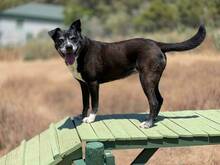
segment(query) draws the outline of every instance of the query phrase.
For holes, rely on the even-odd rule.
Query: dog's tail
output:
[[[204,25],[202,25],[204,24],[200,25],[198,32],[191,38],[185,41],[178,43],[170,43],[156,42],[157,45],[161,48],[162,52],[177,51],[182,51],[189,50],[195,48],[201,44],[205,38],[206,34],[206,30]]]

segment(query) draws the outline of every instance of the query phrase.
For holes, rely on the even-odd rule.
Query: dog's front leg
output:
[[[99,95],[99,83],[96,81],[92,81],[94,82],[89,82],[88,85],[89,91],[91,95],[92,109],[92,110],[89,116],[83,119],[83,122],[90,123],[94,121],[95,121],[97,111],[98,111]]]
[[[82,96],[83,107],[82,114],[79,115],[79,118],[83,119],[83,118],[87,117],[87,115],[89,107],[89,89],[87,84],[86,83],[79,80],[78,80],[80,84],[81,88]]]

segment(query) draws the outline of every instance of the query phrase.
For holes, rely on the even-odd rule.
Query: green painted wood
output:
[[[206,123],[204,119],[192,111],[183,111],[185,112],[181,112],[185,115],[191,115],[189,114],[197,115],[197,117],[192,120],[191,123],[192,124],[198,128],[199,129],[205,132],[210,136],[216,136],[220,135],[220,131],[216,130],[215,128],[211,127],[207,124]]]
[[[82,159],[78,160],[76,160],[72,163],[75,165],[86,165],[85,161]]]
[[[6,160],[6,165],[24,165],[25,150],[26,142],[27,141],[23,140],[20,145],[8,154],[7,153]]]
[[[6,155],[0,158],[0,165],[5,165],[6,161]]]
[[[71,164],[75,161],[73,160],[77,160],[82,159],[82,148],[80,148],[70,154],[69,155],[65,155],[65,156],[62,161],[57,164],[58,165],[73,165]]]
[[[188,131],[180,126],[169,120],[163,116],[162,115],[162,120],[161,118],[159,122],[164,125],[164,126],[168,128],[174,132],[180,136],[178,137],[193,137],[193,135]]]
[[[49,164],[67,165],[78,159],[82,159],[82,155],[81,140],[90,141],[101,141],[104,145],[106,149],[118,149],[141,148],[152,148],[171,147],[190,146],[205,145],[220,144],[220,114],[219,110],[209,110],[205,111],[190,111],[168,112],[162,112],[155,124],[155,126],[149,129],[143,129],[138,127],[147,115],[143,114],[110,115],[101,116],[99,121],[99,117],[97,117],[98,121],[91,124],[85,124],[78,120],[72,122],[70,118],[67,118],[55,124],[51,124],[49,129],[41,133],[41,134],[26,142],[22,142],[21,145],[0,159],[0,165],[8,165],[16,163],[16,165],[23,164],[27,165],[38,164],[36,165]],[[105,154],[103,152],[103,160]]]
[[[127,140],[131,139],[130,135],[128,134],[127,133],[123,128],[123,126],[119,124],[118,123],[116,120],[117,119],[109,119],[111,118],[107,119],[103,120],[103,121],[108,128],[111,132],[115,139],[116,140],[124,140],[128,139]]]
[[[49,135],[49,131],[47,130],[45,131],[40,134],[40,152],[39,150],[40,154],[40,165],[52,165],[56,164],[61,160],[56,160],[54,159],[50,144],[50,141],[49,140],[51,139],[47,138],[51,135]]]
[[[153,155],[158,149],[159,148],[153,148],[149,149],[145,149],[141,151],[141,152],[135,159],[131,164],[134,165],[145,165],[147,162]]]
[[[140,128],[139,126],[141,123],[142,122],[145,120],[145,116],[143,113],[142,115],[138,114],[132,114],[132,116],[128,114],[127,116],[126,114],[127,119],[129,119],[136,127],[137,128],[143,132],[147,138],[145,139],[149,138],[150,139],[163,139],[163,135],[158,132],[156,128],[155,130],[155,127],[153,127],[149,129]]]
[[[60,153],[63,158],[66,155],[68,155],[73,152],[80,148],[81,148],[81,142],[76,129],[71,119],[71,118],[68,117],[63,120],[59,122],[55,125],[56,133],[57,131],[58,142],[60,150]]]
[[[85,155],[85,159],[86,165],[103,165],[104,163],[104,145],[102,143],[98,142],[91,142],[86,144]]]
[[[53,158],[57,161],[61,161],[62,159],[60,152],[60,148],[59,145],[57,132],[54,124],[55,123],[51,123],[49,129],[49,140],[51,149],[53,154]]]
[[[138,139],[142,140],[147,139],[147,136],[135,125],[128,119],[127,120],[127,116],[125,115],[116,115],[115,119],[116,118],[115,122],[116,120],[117,124],[122,126],[122,127],[125,131],[131,138],[133,140],[140,140]]]
[[[25,161],[25,156],[26,144],[26,140],[23,140],[20,145],[19,154],[19,159],[18,164],[23,165],[24,165]]]
[[[161,123],[160,122],[156,122],[155,124],[155,128],[163,137],[168,138],[177,138],[180,136],[172,130],[171,130],[165,126]]]
[[[6,160],[6,165],[13,165],[17,164],[18,160],[18,156],[19,148],[17,148],[13,150],[8,154],[7,153]]]
[[[202,130],[200,128],[199,130],[197,125],[194,125],[196,123],[192,121],[194,120],[194,119],[198,117],[198,114],[197,116],[193,114],[187,115],[186,113],[185,115],[183,111],[179,112],[161,112],[161,114],[165,116],[165,117],[173,122],[178,125],[190,132],[193,136],[201,136],[205,137],[204,136],[208,137],[208,134]],[[194,124],[192,124],[193,122]]]
[[[104,121],[99,121],[101,120],[97,121],[93,123],[91,123],[91,125],[95,133],[99,139],[99,141],[114,141],[115,139],[110,130],[106,126],[103,122]]]
[[[188,138],[184,138],[172,139],[168,138],[160,139],[148,139],[147,141],[145,140],[134,140],[126,141],[128,140],[115,141],[114,145],[113,143],[103,142],[105,149],[113,150],[114,149],[128,149],[147,148],[157,148],[176,147],[192,146],[207,145],[213,145],[220,144],[219,136],[217,142],[210,142],[209,137],[193,137],[195,138],[190,137]]]
[[[86,123],[82,123],[82,121],[76,118],[74,118],[74,123],[77,129],[78,133],[80,136],[81,140],[86,141],[98,141],[99,138],[98,138],[90,124]]]
[[[146,131],[145,131],[147,135],[150,139],[154,139],[171,138],[177,138],[180,136],[172,130],[170,130],[170,129],[159,122],[155,122],[154,126],[153,127],[149,129],[145,129],[146,130],[148,131]],[[148,119],[148,114],[146,117],[146,114],[136,114],[136,119],[137,117],[138,121],[136,120],[135,122],[137,123],[135,123],[137,127],[138,128],[142,130],[143,130],[143,128],[141,128],[138,126],[142,123],[139,121],[144,121],[147,117]],[[152,138],[152,131],[156,137],[154,135]],[[130,117],[127,114],[128,118]],[[151,132],[149,132],[150,129]]]
[[[196,111],[197,114],[198,112],[198,114],[203,116],[215,122],[220,124],[220,114],[217,110],[213,111],[215,110],[209,110],[205,111]]]
[[[40,144],[39,143],[39,135],[36,136],[28,141],[27,141],[26,145],[25,156],[25,165],[40,165],[40,161],[39,148]]]
[[[195,112],[197,114],[202,118],[202,122],[203,122],[211,127],[216,129],[216,130],[220,131],[220,124],[219,123],[207,118],[200,114]]]
[[[108,165],[115,165],[115,159],[114,155],[113,155],[111,150],[105,150],[104,152],[105,164]]]

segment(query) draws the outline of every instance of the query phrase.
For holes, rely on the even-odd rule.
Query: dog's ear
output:
[[[48,32],[49,35],[54,41],[57,36],[57,32],[62,30],[60,28],[56,28]]]
[[[71,29],[75,29],[74,28],[79,32],[81,32],[81,23],[80,19],[78,19],[72,23],[70,27]]]

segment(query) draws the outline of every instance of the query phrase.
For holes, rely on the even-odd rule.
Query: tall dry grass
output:
[[[68,115],[75,115],[81,112],[81,94],[79,85],[71,76],[71,75],[60,58],[47,61],[24,62],[22,61],[0,62],[0,149],[1,155],[16,146],[24,138],[28,139],[34,135],[47,128],[50,122],[55,122]],[[214,52],[197,52],[193,52],[181,53],[168,55],[168,61],[167,66],[161,80],[160,89],[164,99],[164,104],[161,111],[172,111],[186,109],[199,109],[220,108],[220,57],[218,53]],[[100,114],[139,112],[148,111],[148,103],[140,85],[138,75],[134,75],[129,78],[104,84],[100,87]],[[220,148],[216,146],[212,147],[200,147],[168,149],[160,149],[150,161],[149,164],[171,164],[220,164],[220,152],[218,152]],[[131,151],[116,151],[117,161],[118,164],[128,164],[139,150]]]

